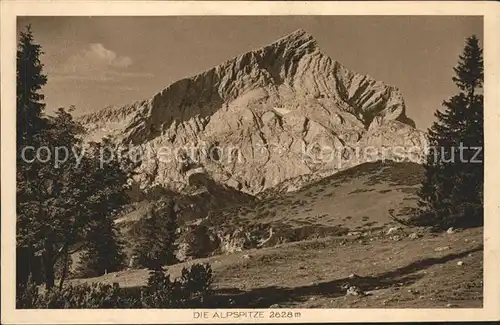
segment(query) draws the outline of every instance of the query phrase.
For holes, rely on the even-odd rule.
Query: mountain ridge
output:
[[[206,156],[206,150],[198,148],[202,142],[209,148],[216,146],[236,146],[243,159],[237,163],[215,161],[193,162],[192,154],[187,161],[178,161],[159,167],[158,157],[144,157],[141,165],[154,165],[143,166],[136,181],[143,182],[144,187],[159,185],[172,186],[178,191],[189,184],[187,171],[193,166],[199,172],[206,173],[216,181],[249,193],[255,194],[289,179],[304,175],[328,176],[337,171],[338,160],[314,162],[304,152],[304,148],[315,146],[337,150],[349,150],[357,146],[388,145],[421,146],[425,141],[412,120],[406,116],[406,108],[402,94],[397,87],[387,85],[370,77],[349,70],[322,52],[313,36],[300,29],[263,47],[237,56],[199,74],[173,82],[148,100],[136,102],[117,109],[109,108],[80,117],[80,121],[88,127],[88,139],[109,136],[117,143],[156,150],[164,146],[174,150],[191,143],[197,147],[194,156]],[[270,145],[286,150],[286,154],[270,151]]]
[[[315,38],[309,33],[303,29],[298,29],[293,32],[282,37],[267,45],[261,46],[249,51],[247,51],[223,62],[214,67],[200,71],[189,76],[180,79],[163,88],[151,96],[151,99],[160,94],[168,90],[174,84],[192,79],[195,79],[201,75],[229,64],[244,56],[254,52],[264,51],[268,48],[271,48],[281,43],[286,43],[295,42],[295,44],[302,45],[302,43],[310,42],[322,55],[331,60],[342,69],[347,69],[339,62],[333,59],[329,56],[323,53],[319,47]],[[97,121],[100,117],[116,113],[116,115],[126,115],[129,113],[134,113],[135,111],[129,109],[135,106],[139,106],[144,104],[149,100],[136,100],[132,104],[115,106],[113,105],[105,107],[96,111],[79,116],[78,119],[84,123],[92,123]],[[364,77],[369,80],[374,80],[376,79],[367,74],[361,74],[349,69],[353,73]],[[399,88],[393,85],[384,84],[393,92],[400,92]],[[417,127],[411,119],[407,122],[414,127]]]

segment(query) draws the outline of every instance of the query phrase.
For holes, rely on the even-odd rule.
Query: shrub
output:
[[[35,283],[31,281],[24,285],[16,298],[16,308],[21,309],[59,309],[68,308],[72,309],[85,308],[181,308],[207,307],[208,299],[212,293],[213,274],[209,264],[194,264],[190,269],[184,268],[180,279],[172,281],[162,270],[155,270],[151,272],[146,286],[137,293],[133,293],[120,288],[117,282],[112,285],[97,283],[65,286],[62,290],[53,289],[41,292]]]
[[[208,264],[194,264],[191,269],[183,268],[182,273],[180,280],[182,288],[184,292],[188,292],[195,301],[199,301],[202,306],[206,298],[211,295],[212,291],[213,276],[211,266]]]
[[[73,308],[128,308],[132,301],[129,297],[125,297],[121,292],[117,283],[111,285],[107,285],[100,283],[93,283],[90,285],[86,284],[76,285],[68,285],[61,290],[53,289],[40,294],[37,287],[29,284],[26,289],[19,296],[17,300],[17,308],[26,309],[32,308],[43,309],[48,308],[52,309]]]
[[[75,286],[69,285],[60,291],[54,290],[48,291],[40,302],[47,307],[45,308],[107,308],[118,307],[120,298],[119,293],[119,287],[117,284],[107,285],[100,283],[93,283],[89,285],[85,284]]]
[[[170,276],[165,274],[162,270],[155,270],[150,273],[147,286],[141,291],[141,300],[143,308],[170,308],[179,306],[182,300],[182,290],[179,286],[178,282],[170,280]]]
[[[29,276],[28,281],[22,284],[19,284],[18,292],[16,296],[16,308],[21,309],[37,308],[37,305],[39,296],[39,292],[38,287],[31,276]]]
[[[192,308],[205,306],[207,302],[207,298],[212,294],[212,290],[213,276],[210,264],[193,264],[190,269],[184,267],[180,279],[172,281],[169,276],[162,271],[152,271],[148,280],[148,284],[141,293],[141,300],[144,308],[172,308],[187,307]]]

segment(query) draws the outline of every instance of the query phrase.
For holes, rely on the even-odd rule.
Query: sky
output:
[[[18,17],[18,33],[26,24],[31,24],[35,39],[42,47],[44,54],[41,58],[49,82],[43,89],[48,113],[59,107],[76,106],[75,115],[95,111],[109,105],[122,105],[149,98],[176,80],[197,74],[245,52],[262,47],[298,29],[303,29],[313,35],[322,51],[352,71],[369,75],[376,79],[401,89],[407,108],[407,115],[415,121],[418,128],[424,130],[432,124],[435,112],[443,102],[458,91],[451,79],[466,38],[474,34],[483,41],[483,19],[477,16],[231,16],[159,16],[155,17]]]

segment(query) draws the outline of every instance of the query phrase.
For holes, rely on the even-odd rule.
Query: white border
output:
[[[255,2],[247,1],[235,2],[223,1],[191,2],[171,1],[167,2],[151,1],[37,1],[0,1],[1,9],[1,176],[2,220],[1,253],[2,263],[1,272],[2,293],[1,306],[2,323],[29,324],[41,323],[54,324],[111,323],[131,324],[148,323],[226,323],[315,322],[355,321],[359,322],[382,321],[436,321],[496,320],[500,320],[499,252],[500,208],[499,204],[500,176],[497,169],[500,165],[500,108],[497,92],[500,88],[498,71],[500,54],[498,32],[500,28],[500,6],[493,2],[384,2]],[[295,319],[193,319],[193,310],[29,310],[15,310],[15,224],[15,64],[16,16],[44,16],[64,15],[69,16],[111,16],[206,15],[475,15],[484,16],[485,102],[485,161],[484,294],[484,307],[480,309],[292,309],[302,313],[302,317]],[[263,311],[268,315],[269,309],[251,309],[255,311]],[[231,311],[243,311],[243,309],[231,309]],[[205,311],[215,312],[213,308]]]

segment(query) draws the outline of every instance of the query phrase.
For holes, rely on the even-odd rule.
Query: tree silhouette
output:
[[[20,34],[20,38],[17,51],[16,95],[17,121],[17,145],[20,150],[25,144],[32,144],[33,138],[40,130],[44,124],[42,114],[46,105],[42,102],[45,96],[40,92],[42,88],[47,82],[47,77],[43,73],[43,65],[40,60],[40,57],[43,53],[40,45],[35,43],[30,24]]]
[[[188,237],[188,248],[186,254],[194,258],[200,258],[207,257],[210,253],[212,249],[212,241],[210,237],[210,230],[206,225],[200,224],[196,228],[192,230]]]
[[[431,150],[428,155],[425,167],[425,179],[419,193],[420,199],[420,211],[415,223],[422,225],[429,225],[439,229],[451,226],[462,227],[481,225],[483,221],[483,146],[484,142],[483,129],[483,96],[480,90],[483,84],[483,65],[482,50],[479,45],[479,40],[474,36],[467,38],[463,53],[459,57],[458,65],[453,69],[456,75],[452,79],[459,89],[459,93],[443,103],[445,110],[435,112],[437,119],[428,131],[428,137]]]
[[[161,270],[164,265],[170,265],[177,262],[175,254],[177,247],[176,241],[178,237],[177,230],[177,215],[174,209],[174,202],[170,199],[166,204],[160,203],[150,208],[149,216],[144,219],[140,234],[134,250],[134,254],[137,258],[138,264],[152,270]]]
[[[86,234],[91,223],[116,214],[127,200],[126,189],[131,166],[126,160],[120,162],[116,160],[102,166],[101,149],[109,144],[90,143],[87,147],[82,141],[83,126],[73,119],[71,115],[62,108],[58,110],[54,116],[45,116],[41,89],[48,79],[42,72],[43,66],[40,62],[41,47],[35,43],[30,26],[21,32],[17,56],[17,146],[16,193],[17,199],[16,240],[17,290],[21,289],[31,273],[44,283],[49,291],[54,287],[56,264],[68,260],[70,255],[84,246]],[[56,149],[67,158],[63,163],[54,161]],[[46,148],[43,161],[34,154],[41,148]],[[63,270],[60,287],[68,270]],[[69,263],[63,262],[65,269]],[[75,152],[81,155],[79,160]]]
[[[94,277],[102,275],[108,272],[114,272],[124,268],[125,256],[123,252],[123,244],[118,237],[116,227],[112,218],[106,216],[100,220],[96,220],[90,223],[88,231],[85,239],[87,244],[85,250],[80,259],[80,265],[78,269],[78,276],[85,277]]]
[[[31,193],[35,189],[28,189],[25,180],[37,178],[37,166],[26,164],[21,155],[27,144],[37,146],[37,135],[45,124],[42,114],[45,106],[42,101],[44,97],[40,91],[47,81],[47,77],[42,73],[43,67],[40,61],[41,52],[41,46],[35,43],[30,24],[20,34],[17,51],[16,72],[16,148],[17,170],[16,174],[17,184],[17,201],[28,200]],[[29,276],[38,283],[43,275],[40,256],[36,256],[36,249],[28,242],[18,242],[16,246],[16,276],[17,290],[20,291],[20,285],[26,284]],[[25,153],[25,160],[30,160],[35,156],[33,152]],[[19,204],[17,208],[19,213]]]

